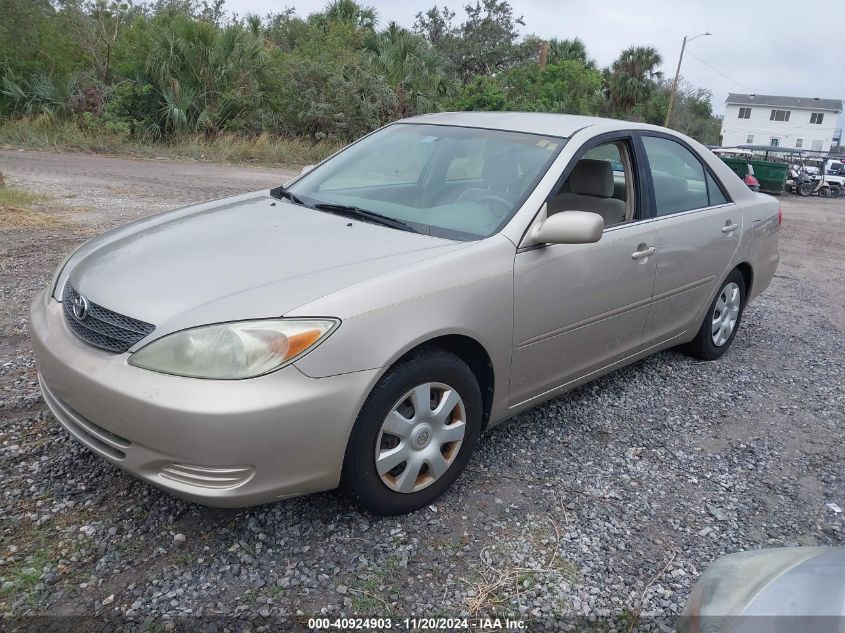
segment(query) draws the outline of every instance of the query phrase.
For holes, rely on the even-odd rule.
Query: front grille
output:
[[[111,311],[89,301],[87,315],[81,320],[76,318],[73,311],[73,303],[79,295],[69,283],[65,283],[62,302],[67,325],[79,338],[96,347],[113,352],[125,352],[133,345],[147,336],[155,329],[154,325]]]

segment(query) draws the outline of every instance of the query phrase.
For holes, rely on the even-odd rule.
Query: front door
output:
[[[641,214],[644,209],[631,139],[622,137],[588,147],[575,157],[567,170],[569,174],[547,201],[548,213],[576,210],[598,212],[605,218],[605,230],[599,242],[592,244],[557,244],[531,248],[517,252],[514,273],[514,351],[509,395],[511,407],[545,394],[636,352],[640,347],[654,285],[656,233],[653,221]]]
[[[700,326],[701,313],[710,302],[725,275],[738,245],[741,233],[742,217],[737,206],[729,200],[708,168],[684,145],[667,137],[643,135],[642,142],[653,184],[657,237],[657,269],[653,301],[644,335],[644,344],[650,346],[678,337]]]

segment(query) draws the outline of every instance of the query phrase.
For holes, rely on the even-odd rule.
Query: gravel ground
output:
[[[168,206],[268,186],[290,174],[264,170],[28,152],[0,152],[0,167],[11,184],[63,198],[62,226],[0,233],[0,474],[3,480],[0,519],[0,613],[17,616],[66,615],[106,616],[141,630],[275,630],[307,626],[307,617],[353,615],[409,617],[509,614],[531,620],[535,629],[595,621],[597,628],[669,630],[698,575],[718,556],[743,549],[790,545],[836,545],[845,543],[845,519],[824,504],[845,505],[845,359],[845,201],[783,197],[782,265],[770,289],[748,309],[732,349],[717,363],[702,363],[672,351],[661,353],[523,414],[488,433],[456,487],[434,506],[410,516],[382,520],[362,513],[331,492],[241,511],[211,509],[181,501],[132,478],[77,444],[59,428],[40,397],[26,332],[28,303],[66,251],[87,236]]]

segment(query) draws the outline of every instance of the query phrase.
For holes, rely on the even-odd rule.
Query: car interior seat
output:
[[[606,226],[625,222],[627,203],[614,197],[615,187],[612,166],[608,160],[582,159],[577,162],[565,184],[563,192],[558,194],[552,201],[548,210],[549,214],[572,210],[593,212],[602,216]]]

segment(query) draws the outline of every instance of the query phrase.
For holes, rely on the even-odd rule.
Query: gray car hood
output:
[[[190,326],[224,321],[281,316],[296,307],[337,290],[467,245],[463,243],[411,233],[313,210],[271,198],[266,191],[174,211],[147,218],[89,241],[72,257],[59,281],[59,289],[66,280],[90,301],[117,312],[157,325],[153,338]]]

